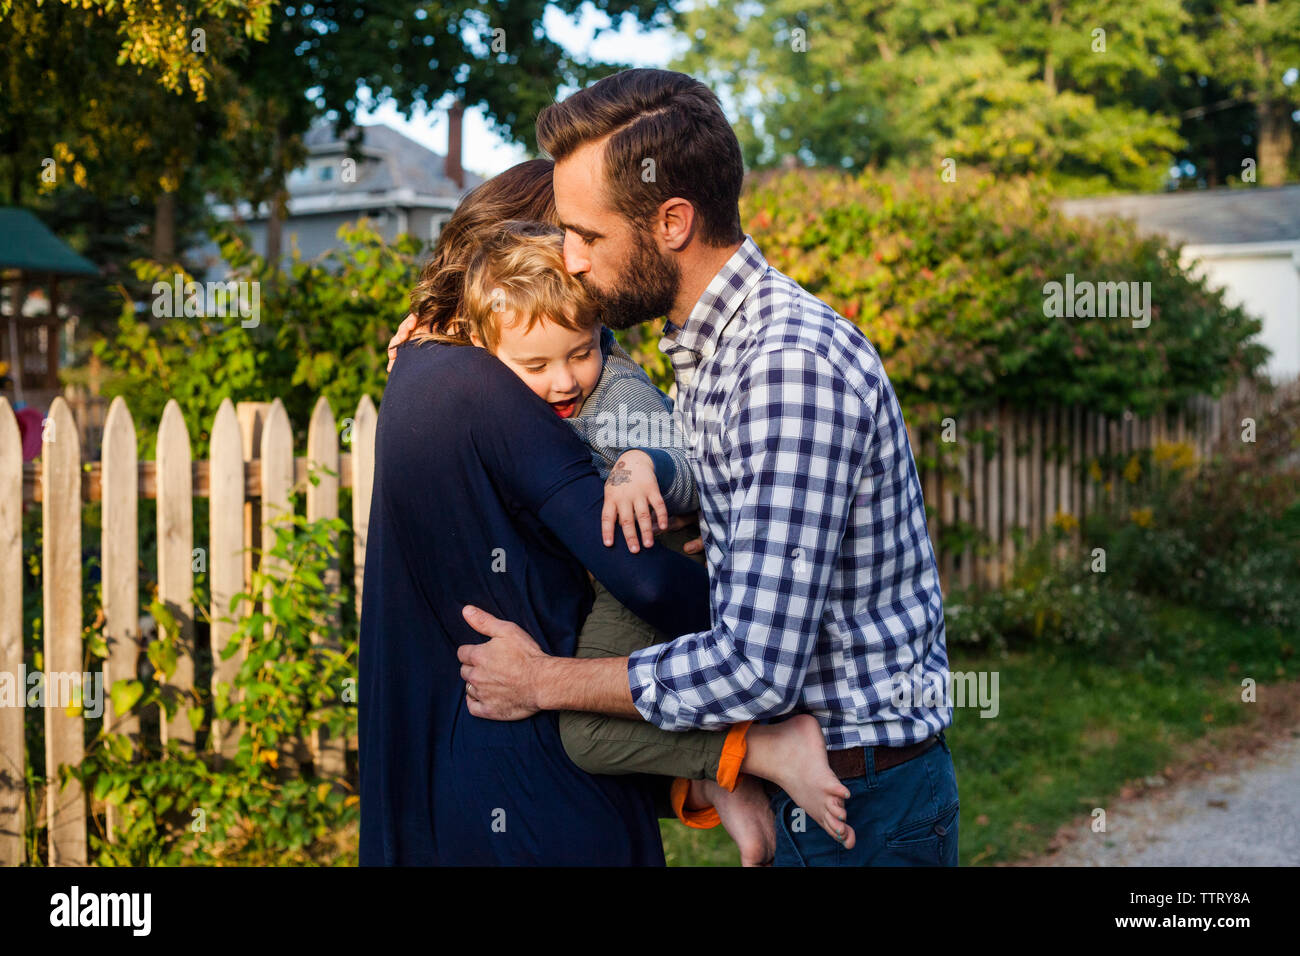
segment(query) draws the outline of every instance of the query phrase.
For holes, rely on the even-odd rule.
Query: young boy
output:
[[[463,328],[472,344],[490,351],[575,428],[592,452],[593,463],[605,483],[604,544],[612,547],[615,521],[621,526],[631,552],[654,545],[654,530],[667,526],[669,514],[694,516],[699,501],[684,444],[672,415],[673,405],[600,322],[580,282],[564,270],[562,231],[541,224],[510,221],[482,245],[466,267],[462,305]],[[849,792],[829,768],[822,732],[814,717],[803,714],[776,724],[737,724],[724,733],[700,730],[673,734],[644,721],[567,711],[559,714],[560,737],[570,758],[582,769],[595,774],[645,773],[675,777],[670,793],[674,812],[688,825],[706,829],[721,821],[709,803],[714,785],[729,792],[736,789],[742,773],[775,781],[830,834],[851,848],[855,836],[844,820],[843,801]],[[593,577],[595,603],[578,637],[576,657],[626,656],[638,649],[671,640],[621,606]],[[688,526],[661,535],[662,542],[678,551],[699,529]],[[689,811],[688,802],[708,808]],[[703,554],[688,555],[704,564]]]

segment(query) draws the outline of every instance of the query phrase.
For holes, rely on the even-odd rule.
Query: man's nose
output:
[[[589,258],[583,253],[581,244],[576,234],[566,233],[563,247],[566,270],[575,275],[588,272],[590,267]]]

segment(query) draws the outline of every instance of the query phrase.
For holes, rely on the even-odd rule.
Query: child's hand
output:
[[[626,452],[617,460],[606,481],[602,525],[603,542],[608,548],[613,545],[615,519],[622,526],[629,550],[634,553],[639,552],[636,529],[639,524],[645,547],[652,547],[655,528],[651,516],[652,508],[660,528],[668,524],[667,510],[659,490],[652,459],[645,452],[633,449]]]

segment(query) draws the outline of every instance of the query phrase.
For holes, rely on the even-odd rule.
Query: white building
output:
[[[1266,371],[1277,382],[1300,378],[1300,184],[1278,187],[1184,191],[1150,195],[1122,195],[1061,201],[1060,207],[1067,215],[1097,218],[1112,216],[1134,220],[1140,232],[1163,235],[1181,245],[1181,263],[1191,273],[1205,276],[1210,286],[1224,289],[1228,303],[1239,306],[1264,322],[1258,339],[1273,352]]]

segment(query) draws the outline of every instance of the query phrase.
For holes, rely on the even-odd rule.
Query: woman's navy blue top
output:
[[[627,607],[667,634],[688,633],[709,627],[707,572],[693,561],[659,545],[632,555],[620,534],[613,548],[604,547],[599,529],[604,490],[585,443],[502,363],[481,348],[428,342],[404,344],[387,385],[378,418],[375,468],[360,625],[359,678],[360,864],[365,865],[664,865],[654,792],[644,776],[590,776],[572,763],[562,747],[554,711],[509,723],[471,716],[456,654],[459,645],[485,641],[462,618],[462,606],[471,603],[524,628],[548,654],[570,656],[593,599],[586,567]]]

